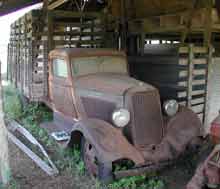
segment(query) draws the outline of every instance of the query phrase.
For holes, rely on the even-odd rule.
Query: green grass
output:
[[[18,119],[22,117],[22,113],[23,113],[22,109],[22,105],[19,98],[19,95],[12,86],[7,86],[3,87],[3,93],[4,111],[5,113],[9,118],[17,120]]]
[[[101,189],[101,188],[116,189],[164,189],[165,186],[163,181],[155,177],[147,177],[146,175],[136,176],[125,178],[118,180],[107,186],[103,185],[98,181],[94,179],[89,178],[85,173],[85,166],[81,158],[79,149],[74,148],[74,149],[65,150],[60,148],[54,140],[50,137],[46,131],[38,126],[41,122],[46,121],[52,120],[52,112],[45,106],[41,104],[35,103],[31,103],[24,107],[22,105],[19,94],[13,86],[8,86],[4,88],[4,110],[7,117],[14,119],[18,121],[36,137],[39,141],[50,153],[52,159],[60,171],[67,171],[74,177],[79,180],[77,184],[81,185],[80,180],[86,179],[85,186],[89,184],[90,188]],[[20,188],[14,181],[8,189],[16,189]],[[118,167],[115,169],[126,169],[126,167]]]
[[[12,179],[9,185],[5,186],[0,186],[0,189],[21,189],[21,187],[19,185],[16,181]]]

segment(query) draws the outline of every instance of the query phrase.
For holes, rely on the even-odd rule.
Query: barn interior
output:
[[[175,99],[182,105],[189,107],[197,114],[204,125],[204,135],[208,133],[211,121],[217,116],[220,108],[220,48],[219,44],[220,40],[220,0],[214,0],[135,0],[36,0],[32,1],[0,0],[0,16],[6,15],[23,8],[38,3],[43,3],[42,8],[28,12],[23,16],[17,19],[11,26],[10,41],[8,45],[7,79],[11,81],[21,93],[31,101],[47,103],[48,91],[48,54],[51,50],[59,48],[107,48],[120,50],[125,52],[128,58],[130,75],[135,78],[153,85],[159,89],[162,102],[171,99]]]

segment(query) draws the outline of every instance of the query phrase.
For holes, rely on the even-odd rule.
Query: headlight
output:
[[[119,109],[115,110],[112,114],[112,120],[114,124],[118,127],[122,127],[121,128],[126,126],[129,123],[130,119],[130,112],[128,110],[124,109]]]
[[[165,102],[163,108],[164,106],[164,109],[165,113],[169,116],[173,116],[177,113],[179,109],[179,105],[177,101],[175,100],[169,100]]]

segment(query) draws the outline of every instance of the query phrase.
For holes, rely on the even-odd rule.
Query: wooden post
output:
[[[188,65],[189,63],[188,67],[189,65],[188,70],[188,85],[187,100],[187,105],[190,109],[191,108],[192,92],[192,88],[193,76],[193,72],[194,66],[193,61],[194,57],[193,48],[194,47],[193,44],[190,44],[189,47],[189,61]]]
[[[0,172],[1,170],[0,177],[0,182],[4,185],[8,184],[8,183],[10,179],[10,170],[9,165],[8,148],[7,133],[7,129],[6,129],[4,120],[3,105],[2,85],[1,78],[1,69],[0,70],[0,105],[0,142],[1,146],[0,161]],[[1,63],[0,66],[1,67]]]
[[[127,24],[126,9],[126,2],[125,0],[121,0],[121,46],[123,50],[127,51]]]
[[[213,26],[212,21],[212,2],[210,2],[208,7],[206,9],[206,19],[205,24],[204,39],[204,46],[209,47],[210,47],[212,38],[212,24]]]
[[[207,61],[208,61],[207,77],[206,80],[206,92],[207,90],[206,94],[205,105],[204,115],[204,119],[203,122],[204,120],[205,130],[205,134],[209,132],[209,128],[208,117],[210,109],[210,97],[211,87],[210,80],[212,72],[213,60],[213,53],[214,49],[211,45],[209,48],[208,57]]]

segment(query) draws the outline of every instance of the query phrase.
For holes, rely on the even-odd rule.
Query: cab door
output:
[[[50,70],[49,85],[50,91],[49,93],[50,99],[56,111],[57,111],[67,116],[76,117],[75,106],[73,102],[72,91],[72,84],[70,75],[70,71],[68,68],[68,63],[66,59],[58,57],[54,57],[52,58],[51,59]]]

